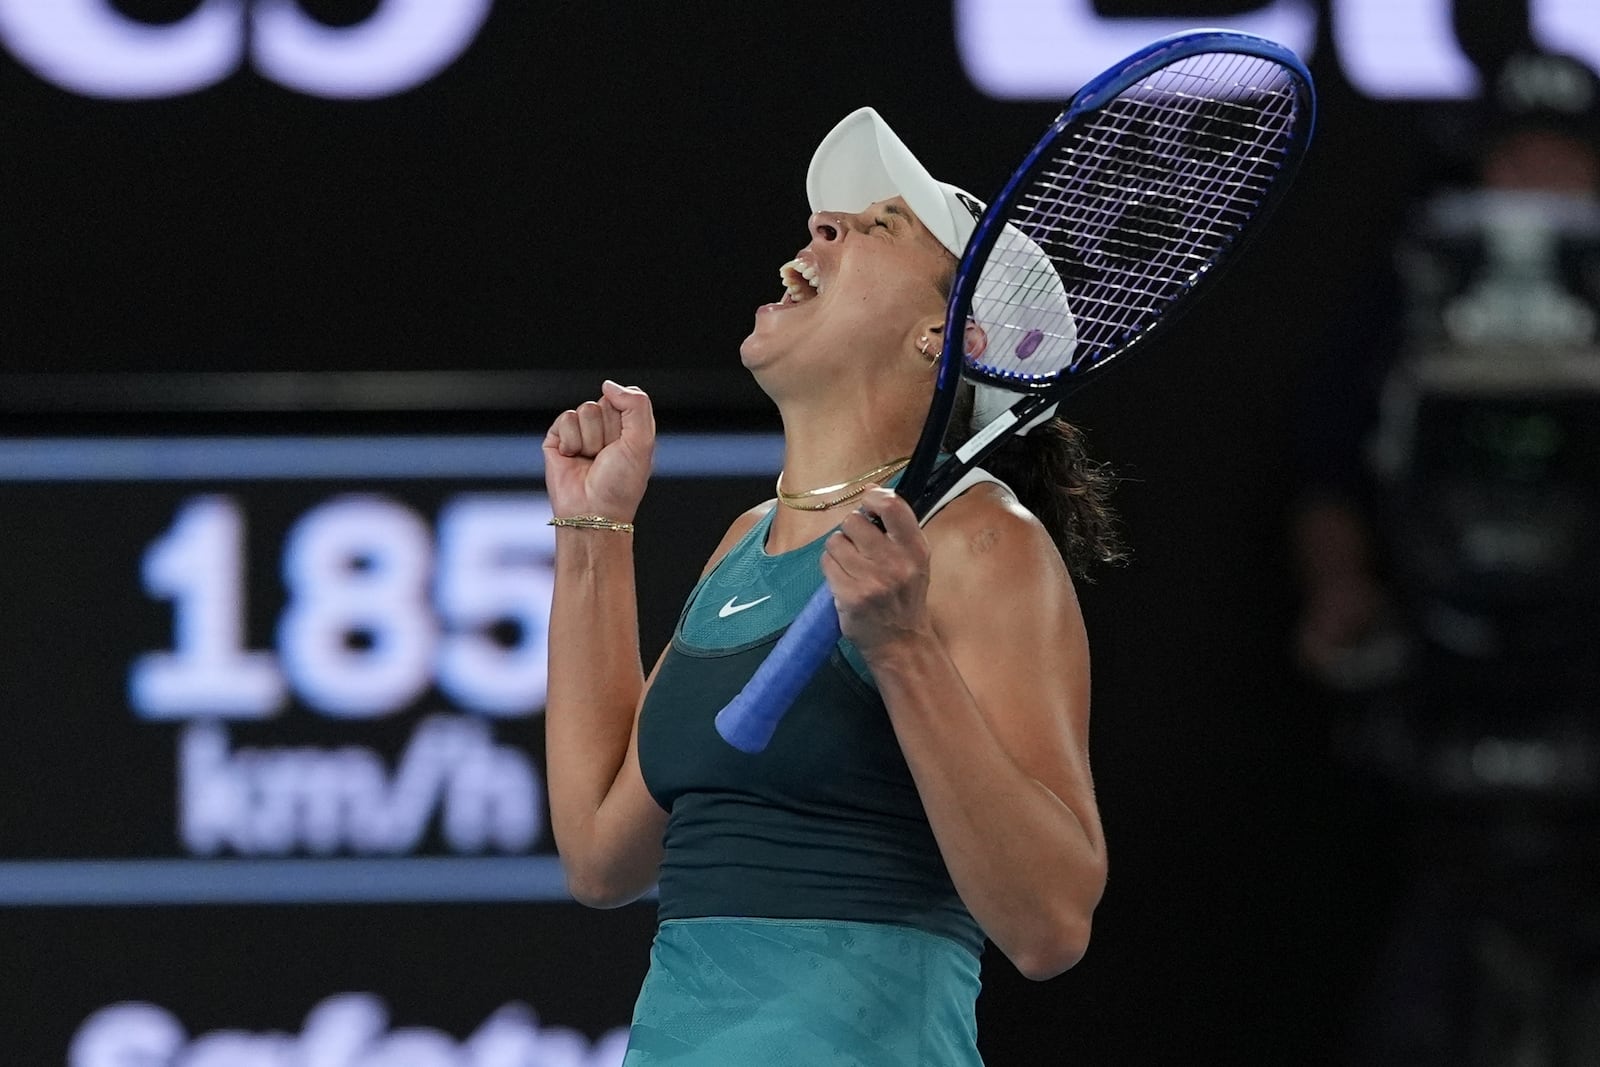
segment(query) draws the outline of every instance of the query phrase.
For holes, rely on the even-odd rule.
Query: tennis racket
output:
[[[1060,402],[1115,360],[1158,335],[1206,289],[1249,232],[1257,229],[1289,185],[1314,130],[1315,96],[1309,73],[1292,51],[1266,39],[1236,32],[1201,30],[1161,38],[1095,78],[1074,96],[981,216],[958,264],[945,319],[944,340],[929,417],[897,488],[921,520],[956,483],[1006,440],[1049,419]],[[803,608],[745,687],[716,717],[717,731],[734,747],[751,754],[764,749],[793,700],[830,655],[841,634],[837,611],[825,583]],[[938,459],[961,379],[974,381],[981,395],[1008,401],[951,457]],[[975,355],[964,352],[968,319],[982,327],[988,343]]]

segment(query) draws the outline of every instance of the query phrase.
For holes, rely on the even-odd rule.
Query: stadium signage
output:
[[[525,1005],[509,1004],[496,1011],[462,1042],[435,1028],[412,1026],[391,1029],[388,1009],[379,997],[366,993],[347,993],[327,998],[310,1011],[299,1034],[276,1032],[259,1033],[230,1029],[191,1036],[177,1017],[161,1006],[141,1001],[122,1002],[98,1010],[79,1027],[68,1053],[68,1067],[395,1067],[523,1067],[534,1063],[551,1067],[615,1067],[621,1061],[627,1038],[626,1028],[614,1029],[594,1042],[566,1027],[543,1026]]]
[[[185,18],[159,25],[133,19],[105,0],[0,0],[0,43],[40,78],[72,93],[98,98],[149,99],[185,95],[217,85],[247,65],[263,77],[291,90],[317,97],[359,99],[392,96],[423,84],[450,66],[477,39],[493,0],[381,0],[368,18],[348,26],[333,27],[312,19],[292,0],[206,0]]]
[[[968,77],[982,92],[1000,99],[1063,100],[1101,70],[1159,36],[1194,27],[1193,18],[1110,17],[1096,12],[1092,0],[955,0],[957,46]],[[1373,98],[1453,100],[1473,98],[1481,93],[1480,74],[1464,51],[1453,29],[1454,0],[1328,0],[1332,43],[1344,75],[1356,89]],[[1594,0],[1529,0],[1529,23],[1533,40],[1546,51],[1570,54],[1600,69],[1600,18],[1595,17]],[[1309,59],[1317,41],[1318,7],[1308,0],[1271,0],[1242,15],[1205,18],[1207,25],[1267,36]]]
[[[172,648],[145,651],[132,662],[127,683],[131,708],[143,721],[184,723],[178,746],[178,835],[191,855],[403,855],[422,851],[431,832],[450,853],[522,853],[536,845],[543,829],[543,781],[526,749],[496,741],[492,720],[530,718],[543,708],[553,550],[548,499],[541,493],[460,493],[445,501],[435,527],[409,504],[381,494],[343,494],[315,503],[292,522],[277,554],[284,592],[270,649],[246,648],[248,565],[245,507],[236,495],[200,494],[183,500],[170,526],[145,547],[141,566],[144,589],[150,599],[170,603]],[[338,745],[237,743],[230,724],[250,737],[252,724],[298,706],[325,720]],[[383,729],[401,748],[391,767],[386,754],[338,726],[388,718],[427,708],[403,740]]]

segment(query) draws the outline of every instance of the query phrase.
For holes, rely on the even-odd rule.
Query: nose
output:
[[[823,242],[832,242],[841,239],[848,226],[846,218],[837,212],[816,212],[811,215],[809,222],[810,229],[814,237]]]

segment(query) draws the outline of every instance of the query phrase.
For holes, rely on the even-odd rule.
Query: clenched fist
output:
[[[543,443],[546,486],[555,516],[598,515],[620,522],[631,522],[646,488],[653,461],[655,430],[651,401],[642,390],[604,381],[600,398],[562,413],[551,426]]]

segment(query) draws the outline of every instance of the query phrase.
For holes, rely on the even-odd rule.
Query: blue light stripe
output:
[[[315,436],[264,437],[39,438],[0,440],[0,482],[129,482],[354,479],[366,480],[419,479],[543,478],[542,435],[448,435],[355,437]],[[654,474],[667,477],[727,477],[771,475],[782,466],[782,440],[779,435],[675,434],[658,438]]]
[[[570,902],[560,861],[554,856],[525,857],[435,857],[380,859],[171,859],[17,860],[0,862],[0,907],[327,904],[516,902]]]

